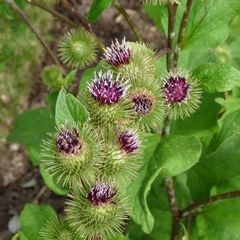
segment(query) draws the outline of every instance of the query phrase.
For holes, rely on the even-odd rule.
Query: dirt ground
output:
[[[6,240],[10,239],[11,234],[9,231],[9,222],[14,216],[18,216],[25,203],[31,202],[43,204],[51,204],[56,210],[60,212],[63,210],[64,202],[64,198],[56,195],[45,187],[37,168],[34,168],[29,161],[23,149],[19,145],[15,144],[10,145],[6,144],[0,146],[0,240]],[[134,41],[134,36],[123,18],[115,8],[110,8],[93,26],[94,31],[103,41],[107,45],[116,38],[121,39],[124,35],[129,41]],[[157,50],[165,47],[165,41],[163,35],[159,33],[157,29],[151,21],[141,9],[139,2],[135,0],[123,0],[121,1],[134,21],[138,26],[144,39],[152,45]],[[34,72],[32,75],[33,82],[28,100],[27,106],[31,107],[36,106],[43,105],[43,96],[46,95],[47,90],[42,84],[40,74],[40,72]],[[55,21],[54,27],[50,33],[57,39],[67,28],[63,22]],[[86,0],[84,1],[80,1],[77,10],[83,16],[88,10],[91,0]],[[42,63],[43,67],[49,63],[47,54]],[[55,6],[57,10],[62,11],[64,10],[59,6]],[[53,43],[51,47],[56,50],[56,44]]]

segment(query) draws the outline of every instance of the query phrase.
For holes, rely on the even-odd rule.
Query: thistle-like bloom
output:
[[[142,164],[141,158],[142,156],[141,141],[137,130],[135,129],[128,128],[107,139],[106,145],[104,148],[104,157],[99,165],[97,174],[100,179],[109,180],[117,185],[127,184],[137,175],[138,171]]]
[[[94,239],[100,239],[105,240],[110,237],[114,236],[123,230],[123,227],[127,218],[128,208],[128,204],[125,198],[123,198],[119,191],[111,183],[103,182],[99,182],[101,183],[94,184],[89,187],[75,189],[71,196],[71,200],[67,202],[67,206],[66,210],[67,214],[67,218],[73,230],[77,232],[81,236],[85,239],[93,240]]]
[[[105,104],[109,105],[114,104],[115,104],[121,101],[122,99],[126,94],[127,88],[125,84],[124,86],[124,83],[120,81],[120,75],[118,75],[115,80],[113,74],[111,71],[109,71],[105,73],[99,72],[99,73],[95,75],[95,79],[93,81],[89,86],[89,90],[91,94],[92,97],[98,102],[104,105]]]
[[[60,57],[64,64],[66,64],[70,67],[71,67],[83,68],[90,64],[94,62],[96,58],[96,54],[97,44],[95,38],[90,33],[85,31],[81,29],[72,29],[62,38],[59,45],[59,49]]]
[[[54,176],[61,185],[71,187],[80,182],[87,183],[91,181],[95,178],[96,167],[101,157],[102,148],[101,142],[96,131],[90,125],[85,124],[81,126],[80,125],[68,126],[63,126],[57,130],[54,134],[50,135],[49,139],[43,142],[42,153],[42,164],[50,174]]]
[[[119,135],[118,142],[119,144],[121,149],[127,153],[133,153],[140,149],[140,143],[138,135],[132,130],[130,129],[128,129],[124,131]]]
[[[39,233],[39,240],[47,240],[45,239],[52,240],[74,240],[82,240],[84,239],[76,235],[70,227],[66,221],[63,217],[59,217],[59,218],[56,216],[46,223]]]
[[[136,122],[142,127],[148,131],[152,129],[158,130],[161,127],[162,121],[165,115],[165,108],[163,99],[160,88],[156,79],[148,79],[148,82],[144,80],[139,79],[133,82],[132,88],[129,91],[129,96],[128,96],[131,100],[132,115],[133,115]]]
[[[116,190],[110,185],[106,183],[98,183],[91,189],[87,196],[87,198],[92,204],[97,205],[103,204],[108,202],[112,201],[113,198],[116,194]]]
[[[198,108],[200,104],[201,90],[198,81],[187,74],[175,72],[176,73],[169,73],[165,78],[163,82],[162,89],[165,101],[168,107],[168,114],[171,119],[175,119],[182,118],[189,116]]]
[[[109,64],[113,66],[118,67],[121,65],[125,65],[130,63],[131,51],[129,44],[127,43],[125,37],[120,44],[117,38],[115,42],[112,42],[111,47],[107,47],[104,51],[104,56],[106,60],[108,63]]]
[[[104,73],[101,71],[96,73],[94,78],[88,87],[87,92],[85,95],[85,103],[92,117],[92,122],[97,126],[111,126],[115,125],[118,121],[122,121],[123,119],[127,119],[128,115],[128,111],[129,107],[126,101],[126,97],[129,86],[127,82],[122,78],[120,74],[114,75],[112,71],[108,71]]]

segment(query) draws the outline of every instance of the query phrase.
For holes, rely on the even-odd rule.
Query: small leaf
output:
[[[109,7],[110,7],[113,2],[113,0],[93,0],[93,2],[91,6],[90,10],[88,14],[88,21],[91,23],[95,22],[100,15],[101,15],[103,11],[107,9]]]
[[[86,70],[85,71],[82,76],[80,81],[79,88],[79,95],[82,95],[86,90],[89,82],[93,79],[95,70],[95,68],[90,68]]]
[[[38,239],[38,235],[41,228],[51,219],[57,217],[57,216],[53,208],[47,205],[40,206],[33,204],[26,204],[20,215],[21,223],[21,228],[24,235],[27,239],[28,240],[34,240]]]
[[[235,86],[240,86],[240,71],[230,65],[222,64],[209,63],[198,67],[194,72],[194,74],[198,79],[201,83],[203,88],[206,92],[223,92],[232,90]]]
[[[72,94],[68,93],[63,89],[62,89],[59,94],[57,99],[56,108],[55,120],[57,125],[60,126],[63,124],[67,123],[71,123],[80,122],[82,123],[89,119],[89,114],[86,109],[80,102],[79,100],[75,98]]]
[[[42,165],[40,165],[40,171],[41,175],[43,178],[45,183],[49,188],[50,189],[55,193],[59,195],[65,195],[69,192],[67,190],[62,188],[62,187],[58,185],[55,179],[50,175],[48,173]]]

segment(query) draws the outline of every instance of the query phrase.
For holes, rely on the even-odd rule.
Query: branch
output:
[[[125,19],[129,26],[129,27],[132,31],[136,39],[136,40],[141,41],[144,39],[142,37],[139,30],[129,15],[125,9],[119,2],[118,0],[118,4],[114,3],[113,5],[122,15]]]
[[[180,53],[184,37],[185,32],[189,17],[190,12],[193,2],[193,0],[188,0],[186,6],[182,19],[180,27],[179,32],[178,38],[176,46],[176,51],[174,57],[174,67],[176,68],[178,64],[179,53]]]
[[[65,73],[65,69],[64,69],[55,55],[46,43],[42,38],[38,31],[35,28],[32,24],[28,17],[27,16],[21,8],[19,8],[13,0],[5,0],[6,3],[17,13],[29,28],[35,35],[39,41],[49,54],[55,63],[57,65],[63,69]]]
[[[214,196],[201,200],[190,205],[186,208],[182,210],[180,215],[182,219],[183,218],[184,218],[198,214],[200,209],[207,206],[208,205],[215,202],[224,200],[229,199],[240,197],[240,191],[233,191],[235,192],[230,192]]]
[[[168,3],[168,41],[167,45],[170,50],[170,52],[167,56],[167,70],[170,71],[174,69],[174,40],[173,42],[175,35],[175,29],[176,17],[176,13],[178,5],[176,3],[172,4],[173,3]]]
[[[45,11],[50,13],[56,17],[62,20],[68,24],[70,26],[75,28],[78,27],[77,24],[62,14],[58,12],[53,9],[48,7],[44,4],[42,4],[34,0],[27,0],[28,3],[32,5],[42,9],[42,10],[46,10]]]

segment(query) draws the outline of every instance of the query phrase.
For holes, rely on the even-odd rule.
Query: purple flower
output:
[[[186,78],[182,76],[169,76],[168,80],[166,81],[164,87],[163,85],[163,89],[167,102],[172,104],[176,103],[180,103],[184,101],[187,98],[190,87],[188,83],[187,85]]]
[[[56,141],[56,146],[58,151],[67,154],[78,154],[80,151],[82,147],[82,145],[80,142],[78,133],[76,129],[74,129],[71,131],[68,129],[64,130],[60,130],[62,131],[58,134]]]
[[[119,79],[119,74],[116,79],[113,79],[113,72],[109,71],[105,73],[99,72],[99,73],[95,75],[95,78],[93,82],[89,87],[89,91],[90,91],[92,97],[97,101],[102,104],[106,104],[109,105],[117,103],[125,96],[127,89],[127,88]]]
[[[106,183],[98,183],[93,187],[87,195],[87,199],[93,204],[95,205],[99,205],[105,203],[111,202],[112,198],[116,195],[116,190],[110,184]]]
[[[134,105],[134,110],[137,114],[141,115],[145,115],[149,113],[152,109],[153,104],[153,100],[151,96],[146,95],[146,94],[139,93],[134,96],[133,96],[132,100]]]
[[[121,149],[125,151],[127,153],[132,153],[137,151],[140,145],[140,142],[136,133],[135,133],[131,130],[129,130],[129,129],[122,132],[119,137],[118,142],[120,145]]]
[[[128,64],[130,63],[131,52],[130,48],[127,43],[125,38],[124,37],[121,44],[120,44],[117,39],[115,42],[116,43],[112,42],[111,47],[107,47],[105,50],[104,56],[107,62],[111,65],[118,67],[121,65]]]

